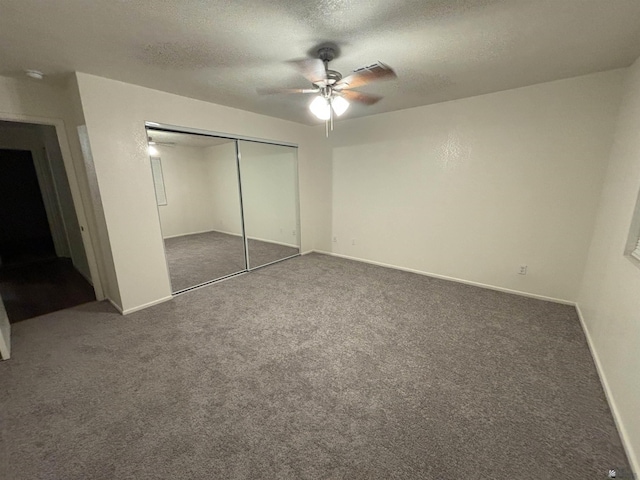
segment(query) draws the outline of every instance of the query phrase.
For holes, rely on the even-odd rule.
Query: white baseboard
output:
[[[122,308],[115,302],[110,298],[106,296],[106,300],[122,315],[124,315]]]
[[[597,352],[593,343],[588,329],[579,306],[576,302],[575,306],[578,316],[580,322],[585,335],[590,352],[595,364],[597,372],[616,426],[628,459],[631,465],[632,470],[637,476],[640,472],[640,465],[638,458],[633,449],[629,440],[628,434],[621,417],[603,369]]]
[[[233,236],[241,237],[243,235],[240,233],[232,232],[228,231],[213,229],[212,228],[211,232],[214,232],[221,233]]]
[[[262,242],[267,243],[283,246],[294,248],[299,248],[299,246],[298,245],[290,244],[284,242],[280,242],[272,240],[262,239],[264,238],[252,237],[246,237],[250,240],[254,240]]]
[[[123,309],[111,299],[107,297],[107,299],[116,310],[122,315],[127,315],[134,312],[156,305],[171,300],[174,296],[168,296],[161,299],[157,300],[141,305],[131,308],[127,309]]]
[[[248,236],[247,238],[250,240],[262,241],[261,242],[274,244],[284,246],[295,248],[299,248],[297,245],[285,243],[286,242],[282,242],[256,237]],[[219,230],[211,230],[220,233],[236,236],[242,236],[242,234],[241,234],[230,232]]]
[[[567,300],[515,290],[468,280],[423,271],[370,260],[336,253],[319,250],[313,250],[313,252],[361,262],[408,272],[431,277],[455,282],[492,290],[503,292],[536,299],[548,301],[561,304],[575,306],[575,302]]]

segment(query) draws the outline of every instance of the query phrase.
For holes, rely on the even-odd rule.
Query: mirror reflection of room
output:
[[[238,181],[235,140],[208,136],[148,129],[149,151],[161,227],[173,292],[177,292],[246,270]]]
[[[247,238],[249,268],[252,269],[299,254],[298,196],[297,183],[297,149],[293,147],[247,141],[238,141],[241,155],[240,166],[243,200],[244,221]]]

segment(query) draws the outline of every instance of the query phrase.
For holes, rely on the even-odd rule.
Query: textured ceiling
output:
[[[255,87],[309,87],[308,83],[285,62],[306,56],[314,46],[331,40],[340,46],[341,54],[330,66],[346,75],[351,70],[380,60],[396,69],[398,80],[367,86],[361,90],[386,96],[372,108],[355,105],[345,115],[354,117],[434,103],[630,65],[640,54],[640,0],[319,0],[314,2],[295,0],[199,0],[166,1],[154,0],[0,0],[0,75],[18,75],[23,69],[38,69],[55,78],[76,70],[303,123],[315,123],[306,109],[309,96],[257,96]]]

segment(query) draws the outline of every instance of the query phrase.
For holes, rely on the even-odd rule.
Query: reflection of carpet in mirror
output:
[[[243,243],[243,237],[212,231],[164,239],[172,287],[173,291],[182,290],[212,280],[245,270]],[[298,248],[257,240],[249,239],[249,261],[252,268],[282,259],[299,253]]]

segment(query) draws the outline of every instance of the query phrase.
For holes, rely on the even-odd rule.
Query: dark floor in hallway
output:
[[[71,260],[64,258],[57,258],[41,261],[0,267],[0,296],[5,306],[10,322],[14,323],[48,313],[79,305],[96,300],[93,288],[87,281],[73,266]]]

